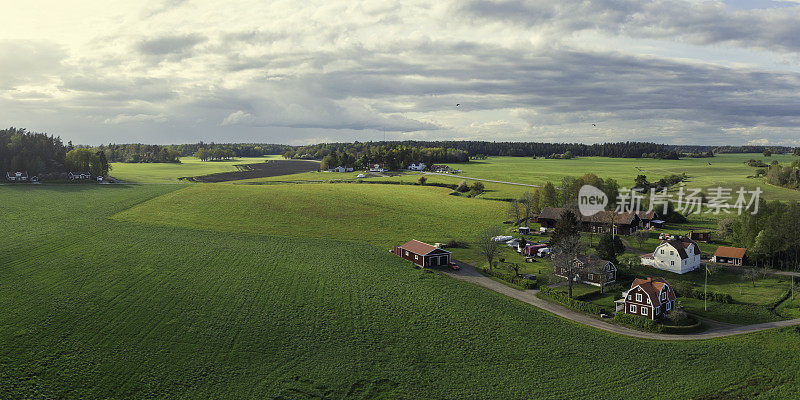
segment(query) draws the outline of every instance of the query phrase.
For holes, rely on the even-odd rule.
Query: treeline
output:
[[[774,161],[763,173],[767,183],[778,186],[794,189],[800,188],[800,159],[796,159],[789,165],[784,166]]]
[[[676,152],[689,154],[694,153],[730,154],[737,153],[763,153],[767,151],[778,154],[789,153],[796,155],[800,155],[800,148],[785,146],[731,146],[727,145],[723,146],[680,145],[669,145],[668,147]]]
[[[800,225],[800,206],[797,202],[783,203],[776,201],[767,202],[760,199],[757,215],[753,215],[748,211],[735,218],[725,219],[719,222],[719,233],[731,239],[736,246],[747,248],[747,256],[750,262],[756,265],[787,270],[797,270],[800,263],[800,237],[793,228]]]
[[[138,144],[109,144],[91,148],[96,151],[102,151],[109,162],[142,163],[180,163],[181,152],[171,146]]]
[[[323,160],[327,167],[335,167],[341,165],[360,168],[372,163],[383,163],[390,169],[396,169],[405,168],[412,163],[423,162],[429,165],[434,163],[465,162],[469,161],[468,151],[451,148],[441,147],[409,146],[401,143],[423,143],[421,142],[404,142],[362,143],[356,142],[354,143],[329,143],[298,147],[283,153],[283,158],[316,159]]]
[[[281,154],[294,146],[271,144],[249,144],[245,143],[221,144],[199,142],[194,144],[162,145],[132,144],[111,144],[98,146],[90,149],[103,151],[110,162],[143,163],[180,163],[180,157],[196,156],[204,160],[220,160],[238,157],[255,157],[272,154]]]
[[[63,172],[65,168],[65,155],[71,148],[71,144],[65,147],[60,138],[41,133],[35,133],[12,127],[7,129],[0,130],[0,172],[7,172],[26,171],[32,175],[47,173]]]

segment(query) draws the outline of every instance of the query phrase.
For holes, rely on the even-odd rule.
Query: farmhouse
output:
[[[421,171],[425,170],[426,166],[424,163],[420,162],[418,163],[413,163],[408,166],[408,170],[417,171]]]
[[[615,301],[616,305],[616,311],[637,315],[654,320],[662,318],[666,313],[675,308],[676,295],[672,287],[662,278],[649,278],[644,279],[636,278],[628,291],[624,292],[621,299]]]
[[[447,173],[450,171],[450,167],[446,165],[437,165],[435,164],[431,166],[431,168],[434,172],[441,173]]]
[[[613,211],[603,211],[591,216],[583,216],[577,211],[573,211],[579,220],[580,224],[580,228],[584,231],[588,231],[600,233],[610,231],[613,224],[614,233],[618,234],[627,235],[634,232],[638,229],[640,222],[638,215],[633,212],[618,213]],[[537,218],[537,222],[544,228],[554,228],[566,210],[567,209],[554,207],[544,207]]]
[[[353,172],[353,167],[345,166],[338,166],[334,168],[327,170],[330,172],[338,172],[342,173],[347,172]]]
[[[675,239],[664,241],[657,247],[653,253],[647,254],[641,257],[642,264],[652,266],[656,268],[680,274],[686,273],[700,267],[700,249],[696,242],[686,237],[680,237]]]
[[[652,210],[648,211],[641,211],[635,212],[639,218],[640,222],[640,228],[648,229],[653,228],[659,228],[663,225],[664,221],[660,219],[658,214],[655,211]]]
[[[388,170],[383,163],[370,163],[372,164],[368,164],[367,168],[368,172],[387,172]]]
[[[8,181],[15,182],[24,182],[28,181],[29,177],[27,172],[22,172],[16,171],[18,172],[7,172],[6,175]]]
[[[402,245],[393,247],[393,253],[404,259],[408,260],[420,267],[443,266],[447,266],[450,262],[450,252],[416,240],[412,240]]]
[[[88,173],[83,173],[69,172],[69,178],[72,180],[86,180],[91,179],[91,175]]]
[[[734,265],[742,265],[743,259],[746,252],[746,248],[742,248],[719,246],[711,258],[712,262],[722,263],[726,263]]]
[[[615,266],[612,262],[600,259],[597,255],[590,255],[588,256],[579,256],[574,259],[573,264],[577,272],[573,279],[578,282],[599,286],[602,284],[612,283],[616,281],[617,274],[617,270]],[[569,279],[566,275],[567,271],[563,268],[555,267],[554,275]]]

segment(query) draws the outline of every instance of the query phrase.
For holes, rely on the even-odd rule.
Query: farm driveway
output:
[[[544,300],[537,297],[538,290],[518,290],[505,285],[481,274],[470,264],[457,262],[462,270],[454,271],[446,270],[446,274],[458,280],[475,284],[507,296],[532,305],[566,319],[606,331],[628,336],[657,340],[691,340],[708,339],[756,332],[769,329],[796,325],[800,324],[800,318],[796,319],[749,325],[738,325],[716,324],[704,332],[698,333],[679,335],[643,332],[616,325]]]

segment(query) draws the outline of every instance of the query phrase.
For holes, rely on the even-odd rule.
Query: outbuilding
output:
[[[420,267],[425,267],[446,266],[450,263],[451,253],[445,250],[416,240],[412,240],[402,245],[394,247],[393,252],[402,258],[410,261]]]
[[[746,252],[746,248],[739,248],[733,247],[719,246],[711,258],[711,262],[721,263],[725,263],[740,266],[742,265],[744,256]]]

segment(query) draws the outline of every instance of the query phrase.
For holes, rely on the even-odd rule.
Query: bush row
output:
[[[569,294],[544,286],[540,290],[538,297],[567,307],[574,310],[591,314],[598,315],[602,313],[603,309],[597,305],[572,298],[567,295]]]
[[[691,333],[699,330],[702,325],[702,321],[696,320],[696,322],[692,324],[688,325],[683,325],[679,326],[675,325],[661,325],[662,331],[663,333],[678,334],[682,334]]]
[[[537,282],[522,278],[517,276],[511,272],[506,272],[496,269],[478,268],[483,274],[488,276],[495,277],[507,282],[520,286],[525,289],[536,289],[538,286]]]
[[[686,297],[704,300],[707,294],[707,299],[711,301],[728,304],[734,303],[730,294],[725,293],[713,292],[712,291],[705,293],[701,288],[696,288],[690,284],[677,284],[675,288],[677,296]]]
[[[658,333],[662,332],[663,328],[662,325],[656,323],[648,318],[631,314],[627,314],[623,312],[616,312],[612,321],[644,331]]]

